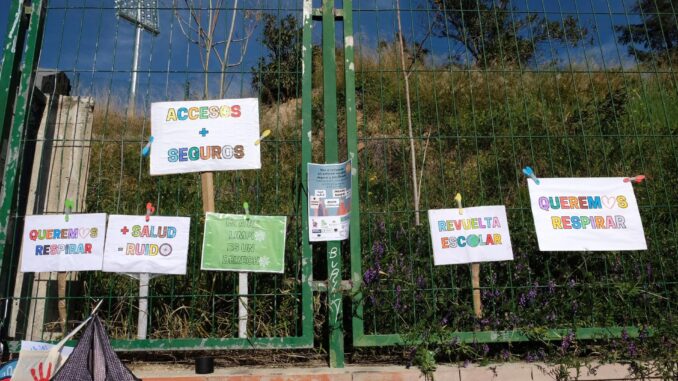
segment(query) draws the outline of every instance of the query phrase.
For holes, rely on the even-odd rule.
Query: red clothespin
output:
[[[646,176],[644,175],[638,175],[634,177],[628,177],[623,179],[623,181],[627,183],[630,182],[640,183],[644,181],[646,178]]]
[[[146,222],[149,222],[150,220],[150,215],[154,213],[155,212],[155,208],[150,201],[146,205],[146,214],[145,218]]]

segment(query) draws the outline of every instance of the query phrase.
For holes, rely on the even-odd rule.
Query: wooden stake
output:
[[[213,172],[203,172],[201,175],[202,184],[202,188],[203,208],[205,213],[215,211],[215,200],[214,189]]]
[[[203,208],[205,213],[210,212],[215,212],[215,205],[214,180],[213,172],[204,172],[201,174],[202,188]],[[239,333],[238,337],[243,338],[247,338],[247,324],[248,316],[247,309],[248,301],[247,297],[240,297],[239,300],[238,316],[239,324]],[[248,273],[239,273],[238,291],[240,295],[248,295]]]
[[[473,299],[473,304],[475,316],[478,318],[482,318],[482,310],[480,288],[480,283],[479,274],[480,270],[479,263],[472,263],[471,266],[472,277]]]

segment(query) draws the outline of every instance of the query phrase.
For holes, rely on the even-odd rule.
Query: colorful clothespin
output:
[[[66,199],[64,204],[65,208],[65,221],[68,222],[69,220],[70,213],[71,213],[74,207],[74,203],[73,200],[69,199]]]
[[[151,146],[154,140],[154,137],[150,135],[148,143],[143,147],[142,152],[142,156],[148,156],[148,155],[150,152]]]
[[[461,215],[463,214],[462,201],[462,197],[460,193],[457,193],[454,198],[457,203],[458,208],[459,210],[459,214]]]
[[[532,168],[528,166],[526,166],[522,171],[524,175],[530,178],[538,185],[540,184],[540,181],[536,176]]]
[[[155,208],[150,201],[146,205],[146,212],[145,221],[148,222],[150,221],[150,215],[154,213],[155,212]]]
[[[259,139],[256,140],[254,144],[257,145],[259,145],[261,141],[262,140],[267,137],[271,134],[271,131],[272,130],[268,129],[264,131],[263,132],[259,138]]]
[[[249,206],[248,202],[244,202],[243,205],[243,207],[245,211],[245,219],[248,220],[249,220],[250,215],[249,210]]]
[[[644,175],[636,175],[638,176],[624,178],[623,182],[632,182],[639,183],[643,182],[646,178],[646,176]]]

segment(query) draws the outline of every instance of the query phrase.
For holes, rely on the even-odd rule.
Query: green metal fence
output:
[[[345,342],[356,347],[391,345],[432,339],[483,343],[562,339],[571,333],[580,339],[638,336],[675,321],[678,179],[677,84],[673,61],[678,60],[676,4],[667,0],[486,1],[482,0],[302,1],[159,1],[159,35],[141,33],[137,95],[130,100],[135,27],[116,15],[114,1],[33,0],[30,13],[15,3],[9,8],[8,29],[12,33],[17,18],[28,30],[23,58],[4,50],[1,90],[18,81],[18,64],[31,68],[34,53],[40,52],[38,75],[62,70],[70,80],[72,96],[94,101],[90,138],[40,138],[26,114],[36,103],[30,70],[23,70],[16,103],[12,90],[2,94],[2,106],[17,104],[13,121],[4,113],[3,136],[10,137],[3,181],[2,292],[8,307],[2,332],[14,342],[37,332],[37,339],[52,340],[59,336],[59,307],[69,323],[82,317],[91,301],[104,298],[103,314],[118,350],[163,350],[241,348],[301,348],[329,344],[331,366],[343,366]],[[148,140],[150,102],[169,100],[256,96],[261,100],[261,125],[274,131],[262,144],[262,170],[216,174],[216,211],[239,212],[243,201],[250,203],[252,213],[288,215],[289,221],[284,275],[250,275],[248,339],[237,338],[238,300],[236,274],[200,272],[199,261],[203,218],[199,175],[150,177],[140,150]],[[193,219],[188,275],[155,278],[151,284],[148,340],[136,340],[137,284],[124,276],[97,273],[21,275],[16,271],[24,214],[61,213],[59,188],[36,191],[31,182],[48,175],[33,165],[37,146],[88,148],[87,170],[72,184],[85,189],[78,196],[82,211],[139,214],[148,200],[156,203],[160,215],[190,215]],[[527,187],[520,169],[528,164],[542,177],[648,176],[647,182],[634,185],[649,246],[645,252],[539,252],[530,214]],[[507,205],[515,261],[480,265],[481,317],[474,317],[469,266],[433,266],[426,210],[453,206],[456,192],[463,194],[465,206]],[[307,162],[354,161],[351,240],[310,246],[307,235],[305,179]],[[74,165],[63,155],[54,161],[72,169]],[[42,42],[39,27],[43,15],[46,26]],[[326,322],[326,330],[314,330],[314,323]]]

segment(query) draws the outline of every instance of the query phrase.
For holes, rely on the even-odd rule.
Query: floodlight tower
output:
[[[130,87],[129,106],[129,115],[133,116],[135,112],[136,89],[137,85],[139,54],[141,42],[141,31],[145,30],[155,36],[159,34],[157,0],[115,0],[115,4],[117,16],[126,20],[136,26],[136,33],[133,57],[132,78]]]

